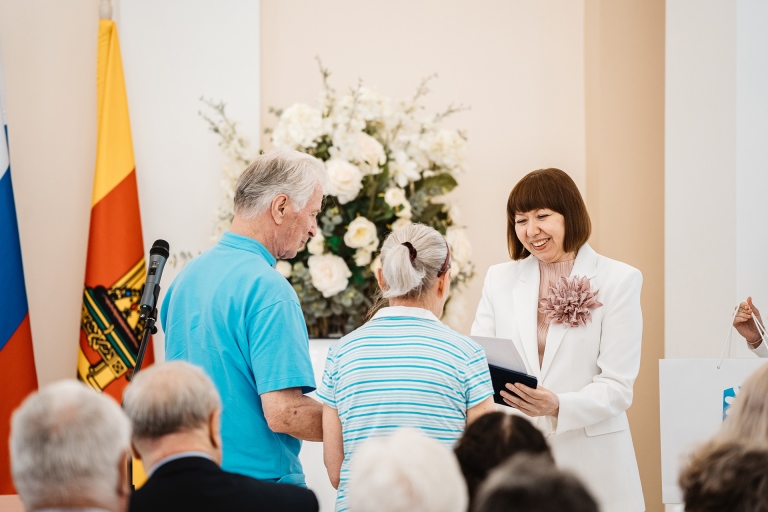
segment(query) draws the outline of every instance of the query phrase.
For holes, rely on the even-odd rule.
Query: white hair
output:
[[[202,369],[184,361],[173,361],[154,365],[137,374],[125,391],[123,399],[123,407],[132,423],[134,441],[153,440],[172,433],[199,429],[206,426],[211,413],[221,409],[221,401],[215,385]]]
[[[29,396],[12,416],[10,442],[11,465],[14,484],[27,509],[33,509],[42,506],[65,505],[84,496],[98,497],[105,500],[116,500],[120,476],[119,466],[130,445],[130,422],[114,400],[74,380],[64,380],[47,386]]]
[[[238,179],[235,187],[234,208],[235,213],[247,219],[252,219],[265,211],[277,195],[286,194],[299,211],[305,207],[317,185],[325,191],[329,180],[327,170],[321,161],[308,154],[288,149],[273,149],[259,156],[252,162]]]
[[[388,235],[381,249],[381,257],[382,271],[386,288],[381,295],[385,298],[394,298],[403,297],[414,298],[419,296],[432,285],[449,256],[447,243],[444,237],[434,229],[423,224],[414,223],[394,231]],[[414,251],[405,245],[407,242],[411,245]],[[416,255],[412,260],[411,254]]]
[[[467,488],[458,463],[452,451],[433,439],[414,429],[399,429],[391,437],[369,439],[356,450],[350,462],[349,502],[350,512],[465,512],[468,504]]]

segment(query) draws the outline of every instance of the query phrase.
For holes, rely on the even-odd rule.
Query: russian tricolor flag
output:
[[[8,441],[11,415],[27,395],[37,389],[37,383],[21,254],[20,243],[11,178],[7,131],[3,101],[2,70],[0,67],[0,125],[3,129],[0,141],[0,281],[2,288],[0,295],[0,494],[16,494],[11,479]]]

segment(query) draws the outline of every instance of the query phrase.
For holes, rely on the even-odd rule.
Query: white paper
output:
[[[524,362],[520,354],[510,339],[475,336],[471,336],[471,338],[481,345],[484,349],[488,363],[498,367],[523,373],[528,373]]]

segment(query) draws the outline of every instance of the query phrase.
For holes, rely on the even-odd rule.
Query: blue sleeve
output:
[[[480,349],[471,355],[468,361],[465,379],[466,408],[469,409],[477,405],[490,396],[493,396],[493,390],[488,366],[484,350]]]
[[[300,306],[295,301],[284,300],[275,303],[261,310],[249,320],[248,329],[250,357],[258,394],[289,388],[301,387],[303,393],[309,393],[315,389],[314,375],[311,363],[307,330]]]
[[[316,394],[317,398],[323,403],[336,410],[337,408],[335,393],[335,379],[336,373],[334,367],[334,362],[332,353],[332,349],[329,349],[328,357],[327,357],[324,369],[322,380]]]

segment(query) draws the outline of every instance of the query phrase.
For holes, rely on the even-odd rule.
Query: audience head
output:
[[[114,399],[97,392],[74,380],[66,380],[49,385],[28,397],[12,416],[10,442],[11,464],[13,480],[20,497],[28,511],[50,508],[101,508],[112,511],[126,511],[129,493],[127,466],[130,441],[130,423]]]
[[[598,512],[598,507],[595,500],[575,476],[557,469],[551,458],[545,455],[523,454],[514,456],[493,471],[479,489],[474,512]]]
[[[390,437],[369,439],[356,450],[351,460],[349,490],[349,508],[351,512],[464,512],[468,506],[466,488],[457,462],[451,452],[437,441],[413,429],[400,429]]]
[[[124,393],[123,407],[131,421],[133,429],[132,438],[134,448],[148,469],[162,458],[184,451],[201,451],[209,454],[217,463],[221,464],[220,414],[221,400],[213,382],[200,368],[182,361],[173,361],[153,365],[137,374]]]
[[[694,453],[687,465],[681,472],[679,482],[683,493],[686,512],[768,512],[768,446],[732,441],[716,441],[707,444]]]
[[[478,488],[492,470],[513,455],[523,452],[541,454],[553,461],[549,447],[543,435],[530,421],[522,417],[501,412],[492,412],[479,417],[469,425],[454,449],[468,488],[471,503],[474,499]]]
[[[549,209],[563,216],[565,232],[562,249],[566,252],[576,252],[589,238],[591,231],[591,221],[586,206],[579,190],[572,178],[562,170],[554,168],[531,171],[517,183],[509,195],[507,207],[507,238],[510,257],[514,260],[521,260],[532,254],[520,239],[516,230],[515,216],[540,209]]]
[[[381,268],[379,277],[383,298],[420,299],[426,294],[433,295],[428,299],[438,299],[443,305],[447,298],[450,281],[450,250],[444,237],[434,229],[422,224],[411,224],[389,233],[382,246],[381,253]]]
[[[723,440],[750,440],[768,443],[768,393],[768,363],[759,368],[745,381],[728,412],[728,416],[723,425],[719,438]]]

